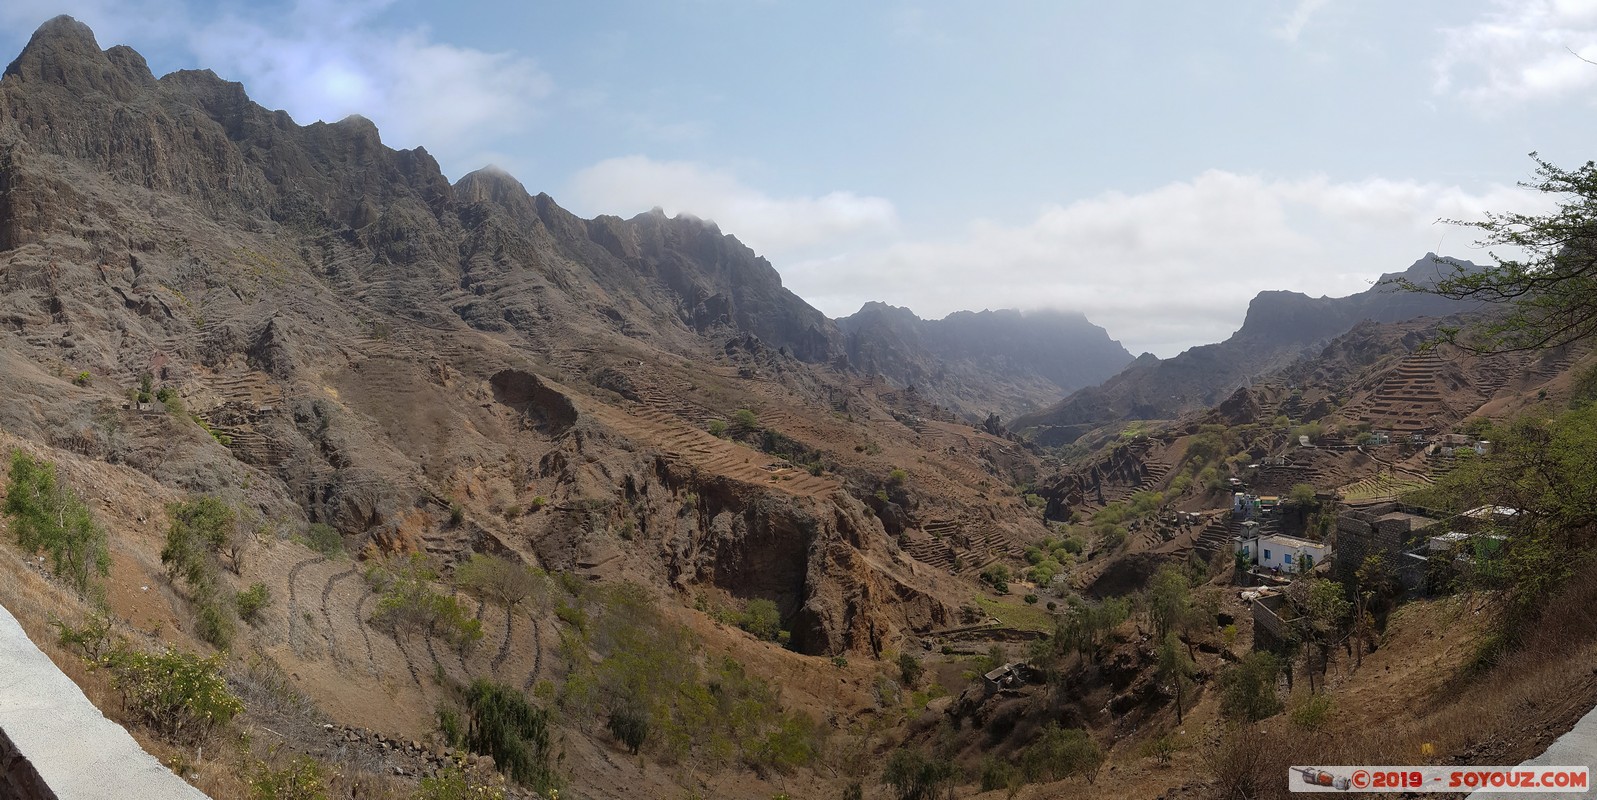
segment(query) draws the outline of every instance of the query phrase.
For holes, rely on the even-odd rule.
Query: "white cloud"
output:
[[[1224,339],[1241,323],[1248,302],[1259,290],[1282,289],[1337,296],[1364,290],[1382,273],[1402,270],[1430,249],[1466,258],[1483,256],[1470,248],[1471,232],[1434,223],[1440,218],[1479,218],[1485,210],[1536,210],[1541,200],[1512,187],[1495,186],[1479,193],[1442,185],[1379,179],[1337,183],[1323,177],[1277,180],[1210,170],[1189,181],[1173,183],[1139,194],[1109,193],[1065,205],[1050,206],[1022,225],[979,220],[955,235],[778,264],[790,288],[831,315],[849,314],[869,299],[905,305],[924,316],[940,316],[955,310],[1004,307],[1081,309],[1135,352],[1148,350],[1165,357],[1189,346]]]
[[[1519,101],[1555,98],[1597,86],[1597,66],[1582,60],[1597,61],[1597,0],[1498,0],[1495,9],[1467,25],[1443,30],[1443,47],[1433,64],[1436,74],[1435,90],[1441,94],[1454,94],[1485,109]]]
[[[191,30],[186,44],[201,62],[227,78],[244,82],[253,99],[269,107],[286,109],[301,124],[317,120],[335,121],[356,113],[376,122],[386,144],[398,147],[424,146],[443,163],[446,173],[457,176],[482,165],[494,142],[529,129],[538,114],[538,102],[552,91],[552,81],[529,58],[485,51],[436,41],[426,29],[395,30],[381,25],[375,17],[388,2],[335,3],[330,0],[301,0],[290,14],[265,22],[242,16],[226,16]]]
[[[1291,14],[1284,23],[1273,32],[1275,36],[1289,42],[1296,42],[1304,29],[1315,14],[1330,2],[1330,0],[1298,0]]]
[[[527,132],[538,118],[541,102],[554,91],[552,79],[529,58],[509,53],[498,53],[437,41],[427,28],[397,28],[381,19],[392,0],[298,0],[286,14],[275,8],[227,5],[213,16],[186,6],[182,0],[75,0],[70,13],[93,28],[101,45],[130,44],[138,48],[173,47],[189,51],[199,65],[244,85],[256,103],[288,111],[301,124],[359,114],[378,124],[384,143],[396,147],[424,146],[456,177],[487,163],[506,139]],[[59,4],[40,0],[8,0],[0,5],[0,22],[12,26],[37,25],[56,12]]]
[[[775,197],[743,184],[733,173],[691,162],[655,160],[639,155],[607,159],[574,175],[567,198],[585,213],[629,214],[659,207],[669,214],[685,213],[716,222],[725,232],[732,233],[755,250],[778,260],[799,255],[819,245],[836,247],[863,237],[891,232],[898,222],[894,205],[886,199],[837,190],[817,197]]]

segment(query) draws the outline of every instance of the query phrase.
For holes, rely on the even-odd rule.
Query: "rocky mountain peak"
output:
[[[131,99],[154,80],[143,57],[127,47],[116,47],[102,52],[90,27],[69,16],[63,15],[49,20],[39,27],[21,53],[5,70],[4,78],[25,83],[54,85],[76,94],[104,93],[121,100]]]

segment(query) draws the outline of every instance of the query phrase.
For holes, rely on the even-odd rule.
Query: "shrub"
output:
[[[548,503],[548,499],[540,495],[533,497],[529,503],[529,507],[533,513],[542,510]]]
[[[991,586],[997,594],[1008,594],[1008,581],[1012,578],[1008,566],[1000,563],[989,566],[980,573],[979,577],[981,581]]]
[[[713,419],[708,424],[707,429],[710,434],[717,437],[725,437],[728,427],[725,421],[718,419]]]
[[[979,771],[979,783],[981,791],[985,792],[1018,787],[1019,773],[1009,761],[996,759],[988,755],[982,760]]]
[[[43,550],[50,554],[55,572],[66,579],[81,595],[90,596],[99,595],[98,579],[109,574],[110,561],[106,533],[76,493],[59,481],[54,463],[34,458],[19,450],[14,449],[4,510],[13,521],[17,545],[27,553]]]
[[[914,748],[900,747],[889,756],[882,778],[883,784],[891,787],[897,800],[931,800],[939,794],[941,789],[955,778],[955,766],[948,761],[931,757]]]
[[[456,598],[436,591],[431,584],[438,578],[437,574],[419,553],[408,558],[386,568],[375,565],[367,571],[367,579],[380,594],[372,622],[397,634],[403,630],[419,630],[428,636],[441,635],[463,652],[484,638],[481,622],[467,614]]]
[[[1222,695],[1221,708],[1225,716],[1232,719],[1251,722],[1269,717],[1280,711],[1281,704],[1277,694],[1276,682],[1282,667],[1280,660],[1274,655],[1265,651],[1256,651],[1245,656],[1237,663],[1227,667],[1220,675]]]
[[[251,800],[325,800],[327,793],[324,767],[314,759],[307,756],[296,756],[284,767],[275,770],[262,761],[247,774]]]
[[[122,695],[124,706],[136,720],[151,727],[166,740],[173,742],[202,742],[217,725],[224,725],[244,709],[241,701],[230,692],[220,671],[222,663],[220,655],[204,658],[168,648],[163,654],[153,655],[135,651],[117,650],[106,656],[105,663],[113,675],[113,684]]]
[[[449,523],[450,527],[458,527],[464,523],[465,518],[463,508],[456,502],[449,503]]]
[[[466,738],[468,746],[475,753],[492,756],[497,767],[510,778],[541,793],[558,786],[557,777],[550,762],[551,744],[547,711],[531,706],[519,690],[478,678],[466,691],[466,704],[470,722]]]
[[[1028,593],[1023,598],[1024,602],[1030,605],[1035,605],[1040,601],[1040,597],[1033,593]]]
[[[220,649],[226,649],[230,646],[236,628],[231,610],[225,607],[213,594],[205,596],[197,601],[198,609],[196,614],[195,633],[201,639]]]
[[[344,540],[337,530],[325,523],[314,523],[309,526],[306,536],[307,545],[314,551],[328,557],[333,557],[340,554],[344,551]]]
[[[921,677],[924,673],[924,666],[911,654],[906,652],[899,655],[897,662],[903,684],[911,688],[918,684]]]
[[[627,747],[632,754],[636,755],[646,740],[649,732],[648,713],[637,703],[624,703],[611,710],[607,723],[607,728],[617,741]]]
[[[908,478],[908,474],[903,468],[895,468],[889,473],[888,484],[893,487],[900,487],[907,483]]]
[[[1261,790],[1267,786],[1273,788],[1279,785],[1280,775],[1268,770],[1264,752],[1269,742],[1255,725],[1247,724],[1230,728],[1212,745],[1203,751],[1204,763],[1215,780],[1219,796],[1227,798],[1253,798],[1261,796]]]
[[[239,617],[249,623],[253,624],[258,622],[262,611],[271,604],[272,600],[269,589],[264,583],[256,582],[247,589],[236,594],[235,603]]]
[[[749,601],[741,618],[739,626],[756,637],[765,640],[776,640],[781,632],[781,620],[779,610],[773,601],[761,597]]]
[[[91,383],[92,379],[91,373],[87,371],[82,371],[74,377],[72,382],[79,387],[87,386]]]
[[[1026,749],[1021,758],[1022,769],[1028,779],[1034,781],[1050,781],[1078,775],[1084,776],[1089,783],[1093,782],[1104,759],[1103,751],[1087,732],[1081,729],[1065,729],[1049,722],[1036,742]]]
[[[459,764],[451,764],[438,771],[435,775],[424,778],[420,781],[419,790],[412,800],[506,800],[505,787],[500,783],[489,782],[466,770]]]
[[[741,431],[752,431],[760,429],[757,417],[751,409],[745,408],[740,408],[734,413],[733,418],[734,422]]]
[[[58,629],[58,643],[65,648],[76,651],[79,656],[87,661],[97,663],[108,650],[112,643],[112,625],[110,616],[102,611],[95,611],[85,616],[83,624],[75,627],[59,619],[52,619],[50,624]]]
[[[1178,742],[1173,734],[1167,732],[1145,742],[1141,749],[1142,756],[1153,758],[1159,764],[1164,765],[1169,763],[1178,748]]]
[[[1326,692],[1317,692],[1308,695],[1295,702],[1288,715],[1291,722],[1295,725],[1309,731],[1317,731],[1323,728],[1328,721],[1332,710],[1332,696]]]

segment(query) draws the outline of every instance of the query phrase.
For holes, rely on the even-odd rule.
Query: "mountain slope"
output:
[[[1065,393],[1100,382],[1131,362],[1131,354],[1080,313],[1049,311],[1022,313],[1014,310],[953,313],[941,320],[922,320],[907,309],[869,302],[856,314],[836,320],[845,336],[849,361],[863,371],[881,375],[899,386],[912,386],[968,419],[981,419],[994,411],[1006,419],[1056,401]]]
[[[251,526],[250,555],[227,591],[262,582],[278,600],[258,625],[241,626],[234,652],[261,659],[338,723],[424,739],[448,684],[486,676],[526,690],[580,665],[554,646],[573,629],[542,603],[513,614],[477,602],[468,606],[494,638],[473,652],[452,653],[421,633],[385,631],[371,622],[377,597],[359,577],[364,567],[404,553],[426,555],[447,586],[454,564],[487,552],[607,587],[635,584],[662,613],[691,627],[709,655],[734,657],[764,678],[818,673],[802,685],[784,685],[781,702],[835,720],[873,685],[872,658],[963,620],[981,566],[1015,557],[1048,531],[1012,488],[1041,469],[1026,450],[978,429],[922,417],[919,402],[846,368],[844,338],[832,322],[784,288],[774,268],[736,240],[697,220],[650,214],[582,220],[499,172],[481,171],[450,184],[424,149],[390,150],[366,119],[299,125],[205,70],[153,77],[139,54],[121,46],[102,51],[86,26],[60,17],[42,26],[0,81],[0,398],[0,441],[56,462],[112,531],[111,612],[168,644],[201,651],[191,601],[159,562],[168,502],[208,493],[229,502]],[[585,793],[607,797],[631,782],[674,796],[678,773],[629,760],[618,776],[606,741],[574,728],[572,774]],[[789,646],[760,641],[693,606],[739,609],[756,599],[772,603]],[[362,562],[311,552],[299,542],[311,523],[328,523]],[[751,783],[717,795],[770,796],[768,779],[726,774]],[[7,543],[0,569],[39,578]],[[835,778],[815,771],[807,780],[835,795]],[[20,580],[0,580],[0,599],[13,603]],[[816,655],[860,654],[849,670]],[[67,618],[81,611],[65,602],[40,609]]]
[[[1040,443],[1064,444],[1099,426],[1130,419],[1170,419],[1183,412],[1216,405],[1232,391],[1312,353],[1362,320],[1393,322],[1425,316],[1442,316],[1474,310],[1478,306],[1430,295],[1402,292],[1382,285],[1342,298],[1311,298],[1298,292],[1263,291],[1251,301],[1243,326],[1224,342],[1192,348],[1164,361],[1147,354],[1103,384],[1079,390],[1052,407],[1016,420],[1012,427],[1031,430]],[[1429,253],[1398,275],[1419,283],[1433,280],[1447,269]]]

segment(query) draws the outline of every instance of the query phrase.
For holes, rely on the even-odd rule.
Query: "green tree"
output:
[[[636,701],[619,704],[611,710],[607,722],[607,727],[616,740],[626,746],[633,755],[637,755],[649,734],[649,720],[647,710]]]
[[[1501,306],[1506,312],[1465,330],[1447,330],[1445,339],[1475,352],[1509,352],[1548,349],[1587,340],[1597,333],[1597,162],[1589,162],[1573,170],[1562,168],[1531,154],[1537,166],[1533,179],[1520,185],[1557,197],[1557,208],[1545,214],[1489,213],[1482,220],[1447,222],[1475,229],[1481,237],[1476,245],[1487,248],[1505,247],[1524,255],[1507,259],[1489,250],[1491,264],[1478,268],[1450,259],[1440,259],[1452,271],[1433,285],[1401,279],[1391,281],[1405,289]]]
[[[925,671],[924,665],[910,653],[904,652],[898,656],[897,663],[900,670],[900,676],[904,686],[913,689],[919,682]]]
[[[469,719],[466,737],[468,746],[473,752],[492,756],[498,769],[512,779],[541,793],[558,786],[558,780],[551,762],[551,741],[547,711],[531,706],[519,690],[479,678],[468,687],[465,698]]]
[[[1178,725],[1183,723],[1183,706],[1185,694],[1191,686],[1196,667],[1192,659],[1183,649],[1176,636],[1172,633],[1162,639],[1157,656],[1157,673],[1159,682],[1171,686],[1173,690]]]
[[[1311,693],[1315,688],[1314,678],[1316,670],[1323,675],[1328,664],[1330,653],[1335,645],[1341,642],[1353,608],[1341,583],[1323,579],[1294,582],[1288,593],[1299,615],[1294,621],[1298,635],[1308,646],[1306,654]]]
[[[1021,768],[1028,780],[1034,782],[1061,780],[1073,776],[1083,776],[1092,784],[1104,759],[1103,751],[1085,730],[1073,728],[1061,728],[1055,723],[1049,723],[1035,742],[1028,747],[1021,757]]]
[[[456,568],[455,581],[466,592],[481,599],[498,605],[508,614],[518,605],[532,597],[542,588],[543,578],[530,567],[501,557],[479,553],[474,553],[469,561]]]
[[[235,546],[241,537],[237,524],[237,517],[232,507],[217,497],[206,495],[168,505],[168,513],[171,520],[161,558],[172,578],[182,577],[192,585],[205,581],[213,557],[229,555],[230,571],[239,574],[242,568],[241,549]]]
[[[1282,666],[1280,659],[1266,651],[1255,651],[1243,657],[1240,661],[1225,668],[1220,675],[1222,713],[1230,719],[1241,721],[1257,721],[1278,713],[1282,706],[1276,689]]]
[[[100,594],[98,580],[109,574],[110,561],[107,535],[80,498],[59,480],[54,465],[18,450],[13,450],[7,495],[4,510],[12,520],[18,546],[26,552],[46,551],[50,554],[55,572],[65,578],[81,595],[92,596]]]
[[[740,408],[734,413],[733,418],[734,422],[741,431],[750,432],[758,430],[760,428],[757,417],[753,411],[747,408]]]
[[[773,601],[763,598],[756,598],[747,603],[740,623],[740,627],[762,640],[776,641],[782,633],[780,611]]]
[[[1154,628],[1156,638],[1163,641],[1189,611],[1191,600],[1188,579],[1180,567],[1173,564],[1167,564],[1159,568],[1152,578],[1147,591],[1147,600],[1149,616]]]
[[[956,774],[954,765],[949,761],[929,756],[917,749],[910,747],[900,747],[889,756],[882,778],[883,784],[891,787],[897,800],[932,800],[942,788],[953,780]]]

